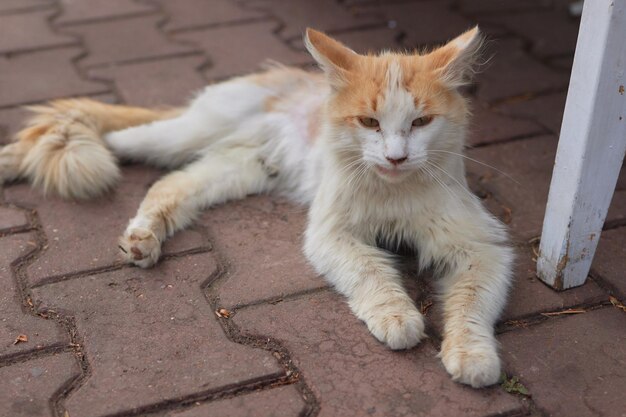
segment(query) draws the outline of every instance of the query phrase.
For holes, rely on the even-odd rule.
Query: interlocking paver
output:
[[[58,415],[51,410],[50,399],[68,382],[80,374],[80,370],[75,359],[71,353],[63,353],[0,368],[0,404],[2,404],[2,415],[13,417],[52,417]]]
[[[499,13],[516,13],[522,11],[535,10],[545,8],[549,2],[538,0],[518,0],[514,2],[504,2],[500,0],[461,0],[456,2],[459,11],[465,14],[475,15]]]
[[[449,416],[453,415],[478,416],[512,412],[523,408],[518,399],[497,388],[476,390],[452,382],[437,358],[435,350],[428,341],[410,351],[398,352],[390,351],[372,337],[364,324],[359,322],[350,311],[344,299],[335,293],[329,291],[272,305],[265,304],[239,310],[233,320],[244,331],[276,338],[292,353],[294,363],[302,372],[311,388],[322,405],[319,416],[363,415],[386,416]]]
[[[30,233],[0,237],[0,283],[2,290],[0,294],[0,310],[3,314],[0,318],[0,357],[20,352],[34,350],[53,345],[64,345],[70,341],[61,327],[52,321],[30,315],[21,308],[22,304],[15,279],[10,266],[12,262],[34,250],[37,245],[34,234]],[[19,335],[26,335],[28,340],[24,342],[14,343]],[[0,386],[0,392],[4,390]]]
[[[20,107],[16,107],[2,110],[0,110],[0,144],[7,144],[12,141],[15,133],[19,130],[28,114],[26,110]]]
[[[480,177],[481,186],[490,192],[500,205],[501,210],[493,214],[499,215],[510,228],[515,237],[525,241],[540,234],[541,230],[556,148],[556,139],[552,136],[539,136],[539,137],[469,150],[467,156],[490,165],[495,169],[468,161],[467,165],[470,172]]]
[[[626,376],[626,324],[625,313],[613,307],[603,309],[573,316],[552,318],[541,324],[505,334],[500,337],[504,359],[508,368],[514,375],[519,376],[532,395],[533,400],[545,416],[578,416],[582,417],[603,416],[626,416],[626,397],[622,394]]]
[[[372,29],[342,32],[333,35],[333,37],[347,45],[352,49],[359,53],[369,53],[367,52],[377,53],[382,50],[401,50],[405,49],[400,44],[398,40],[401,34],[399,30],[393,28],[384,27]],[[297,38],[290,43],[298,49],[305,50],[304,43],[302,38]]]
[[[554,161],[557,145],[557,139],[553,136],[540,136],[538,137],[473,149],[467,152],[468,156],[494,167],[495,169],[468,161],[467,166],[471,175],[480,177],[480,185],[490,193],[494,199],[495,204],[488,205],[496,215],[508,224],[515,238],[525,241],[533,237],[539,236],[541,232]],[[610,209],[609,214],[620,216],[616,211]],[[615,219],[607,216],[608,221]]]
[[[484,55],[490,59],[476,77],[478,84],[477,96],[481,101],[492,102],[514,96],[522,96],[542,91],[565,90],[569,81],[569,75],[550,69],[528,55],[522,48],[522,42],[515,39],[497,39],[487,43]]]
[[[245,304],[258,300],[281,297],[285,295],[325,286],[325,281],[316,274],[306,260],[302,252],[302,235],[304,231],[306,219],[306,208],[267,197],[250,197],[243,201],[222,206],[208,211],[201,221],[210,231],[216,249],[230,263],[225,281],[219,288],[220,303],[230,307],[240,304]]]
[[[197,91],[207,84],[197,69],[206,59],[201,56],[191,56],[187,57],[177,57],[139,63],[93,68],[88,73],[91,78],[110,80],[115,82],[116,89],[124,102],[135,105],[152,106],[162,106],[185,105]]]
[[[243,7],[232,0],[214,0],[210,1],[202,0],[178,0],[174,1],[162,0],[157,0],[169,18],[163,28],[167,31],[175,31],[209,26],[223,24],[230,24],[248,21],[254,19],[264,18],[268,16],[266,12]]]
[[[211,65],[204,72],[208,79],[221,79],[233,75],[248,73],[258,70],[260,64],[270,59],[286,64],[304,64],[313,62],[312,58],[307,53],[293,49],[288,46],[276,36],[275,31],[279,28],[278,24],[272,21],[258,22],[224,27],[220,27],[178,34],[174,38],[180,40],[191,42],[204,50],[211,60]]]
[[[23,206],[36,207],[48,240],[46,250],[28,268],[28,279],[31,284],[40,283],[45,277],[66,275],[71,273],[120,263],[121,259],[118,247],[118,239],[123,232],[129,220],[135,213],[148,188],[163,173],[157,170],[138,166],[129,166],[124,169],[122,180],[114,192],[99,199],[83,202],[73,202],[54,197],[45,198],[39,190],[33,190],[26,183],[10,187],[5,190],[5,197],[7,201]],[[165,254],[208,246],[208,243],[200,230],[192,228],[180,233],[166,242],[163,248]]]
[[[442,43],[457,36],[474,25],[471,21],[452,11],[446,1],[420,1],[418,2],[378,3],[373,3],[372,10],[380,10],[387,19],[389,23],[404,32],[406,36],[403,42],[406,47],[413,48]],[[440,24],[445,21],[445,25]]]
[[[0,56],[0,107],[4,107],[36,102],[64,96],[90,95],[107,92],[110,88],[102,83],[87,81],[81,78],[73,66],[72,61],[81,54],[81,50],[77,48],[64,48],[19,55],[10,57]]]
[[[617,296],[626,302],[626,229],[623,227],[612,230],[604,231],[601,236],[592,265],[592,268],[600,277],[608,282],[618,291]]]
[[[91,0],[87,1],[65,0],[60,0],[60,4],[62,12],[54,21],[55,25],[62,25],[89,22],[97,20],[125,17],[140,15],[156,12],[158,10],[148,2],[142,2],[131,0]]]
[[[512,117],[502,114],[490,109],[482,103],[476,102],[471,106],[472,114],[470,121],[469,136],[467,142],[470,146],[479,144],[483,145],[485,144],[494,143],[513,138],[523,137],[536,135],[541,133],[545,133],[545,129],[532,120],[519,117]]]
[[[280,374],[281,369],[270,352],[233,343],[227,339],[203,293],[202,287],[207,279],[216,271],[216,262],[211,254],[200,254],[169,260],[150,270],[135,269],[116,271],[58,283],[35,289],[32,296],[46,308],[70,312],[75,317],[78,334],[85,340],[85,353],[89,358],[92,373],[86,383],[76,390],[65,403],[70,415],[96,417],[139,407],[253,379]]]
[[[318,0],[314,2],[306,0],[254,0],[247,3],[250,7],[260,10],[266,10],[279,19],[284,25],[280,31],[280,36],[284,39],[302,38],[306,27],[313,27],[321,31],[332,32],[385,23],[383,19],[371,12],[363,14],[354,13],[334,0]],[[325,11],[320,14],[320,10]]]
[[[531,50],[533,54],[540,56],[549,56],[573,54],[575,47],[580,19],[569,17],[566,7],[569,2],[564,2],[563,7],[556,7],[552,10],[530,11],[513,13],[481,18],[481,23],[495,23],[505,26],[513,32],[531,41]]]
[[[10,12],[15,13],[13,12],[27,11],[43,7],[55,5],[53,0],[2,0],[0,3],[0,13]]]
[[[521,98],[518,100],[507,103],[506,102],[496,108],[497,112],[507,115],[534,120],[547,128],[551,133],[558,134],[560,130],[563,113],[565,106],[566,92],[551,94],[535,97]]]
[[[14,228],[25,225],[29,222],[28,221],[23,211],[13,207],[0,207],[0,230],[10,228]]]
[[[51,30],[48,20],[56,13],[53,11],[43,10],[13,15],[0,15],[0,27],[2,36],[0,36],[0,54],[37,50],[61,46],[65,46],[77,43],[76,39],[70,36],[56,33]]]
[[[63,30],[66,32],[80,36],[85,44],[89,46],[89,54],[79,62],[81,66],[86,67],[97,65],[110,64],[149,59],[166,56],[186,54],[194,52],[195,48],[168,40],[158,29],[157,24],[162,18],[157,15],[150,15],[123,19],[91,23],[86,25],[75,25]]]
[[[536,274],[536,256],[529,246],[516,248],[516,264],[513,285],[509,294],[508,302],[500,320],[502,322],[526,317],[544,312],[551,312],[582,305],[591,305],[603,302],[607,299],[605,291],[592,281],[588,279],[585,285],[567,291],[559,292],[555,291],[540,281]]]
[[[233,398],[216,401],[204,404],[200,404],[184,411],[167,414],[167,417],[198,417],[217,416],[219,415],[231,417],[275,417],[300,416],[306,411],[305,404],[300,393],[293,385],[290,385],[239,396]]]

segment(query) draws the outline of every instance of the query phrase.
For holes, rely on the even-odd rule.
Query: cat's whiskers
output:
[[[426,152],[436,152],[450,154],[454,155],[459,156],[468,160],[489,168],[490,168],[506,177],[518,185],[522,185],[520,183],[508,174],[493,166],[460,153],[450,151],[434,149],[433,150],[429,150]]]
[[[430,166],[436,169],[444,174],[454,181],[469,197],[473,199],[477,197],[468,190],[467,186],[463,184],[457,179],[449,173],[446,170],[439,166],[435,163],[431,161],[426,160],[425,162]]]

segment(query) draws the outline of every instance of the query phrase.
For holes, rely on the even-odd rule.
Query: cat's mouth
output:
[[[381,176],[385,178],[392,179],[399,179],[403,177],[407,172],[406,170],[403,170],[396,167],[389,168],[381,165],[376,165],[375,168],[376,172]]]

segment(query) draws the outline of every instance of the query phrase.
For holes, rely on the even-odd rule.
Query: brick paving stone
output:
[[[518,399],[497,388],[475,390],[453,382],[449,377],[436,357],[436,351],[428,341],[418,347],[404,352],[394,352],[387,349],[370,335],[365,325],[359,322],[349,310],[344,299],[335,293],[329,291],[272,305],[267,304],[245,308],[237,312],[232,320],[245,331],[278,339],[291,353],[293,361],[321,404],[320,417],[350,415],[397,416],[479,416],[510,413],[524,408]]]
[[[58,34],[54,32],[50,29],[49,20],[56,12],[47,10],[44,10],[14,15],[0,15],[0,26],[2,29],[2,36],[0,36],[0,54],[37,50],[61,46],[65,46],[77,43],[77,40],[70,36]]]
[[[41,302],[43,307],[69,312],[75,317],[78,334],[83,338],[85,354],[89,361],[92,371],[89,379],[64,403],[70,415],[95,417],[112,414],[166,400],[172,400],[196,393],[267,376],[275,376],[283,372],[270,352],[233,343],[227,339],[203,293],[203,286],[208,278],[216,272],[216,262],[211,254],[200,254],[167,260],[151,270],[135,268],[84,277],[36,288],[33,292],[34,299]]]
[[[61,15],[54,20],[55,25],[62,25],[79,23],[84,22],[90,22],[98,20],[142,15],[158,11],[157,9],[149,3],[144,3],[131,0],[91,0],[87,1],[65,0],[60,0],[60,4],[62,11]]]
[[[4,207],[0,206],[0,230],[4,229],[13,228],[25,225],[29,222],[28,221],[23,211],[16,208],[10,207]]]
[[[19,130],[28,114],[28,111],[20,107],[19,107],[0,110],[0,145],[7,144],[12,141],[15,133]]]
[[[31,284],[40,283],[44,278],[116,264],[120,262],[118,240],[130,219],[135,213],[149,186],[163,174],[159,170],[138,166],[129,166],[124,168],[122,180],[114,192],[99,199],[83,202],[68,201],[57,197],[44,198],[39,190],[34,190],[26,183],[5,188],[5,197],[7,201],[22,206],[36,208],[48,240],[46,250],[28,267],[28,277]],[[163,245],[164,254],[208,246],[208,242],[199,228],[191,228],[177,234]]]
[[[58,415],[51,411],[50,400],[66,382],[79,375],[80,371],[72,354],[68,353],[63,353],[0,368],[0,402],[2,406],[3,416],[18,417],[52,417]]]
[[[554,136],[541,136],[537,137],[467,150],[467,156],[486,163],[507,174],[511,179],[491,168],[467,161],[469,177],[478,178],[480,188],[489,194],[485,203],[491,211],[508,225],[515,240],[526,241],[541,234],[547,199],[558,142]],[[615,208],[609,209],[608,222],[625,217],[617,202]],[[621,181],[626,182],[626,170],[623,171]]]
[[[626,227],[621,227],[616,229],[605,231],[602,234],[595,254],[592,266],[592,270],[617,290],[617,297],[626,302]]]
[[[54,4],[53,0],[0,0],[0,13],[11,12],[26,11],[38,8],[55,5]]]
[[[481,144],[481,145],[498,142],[508,139],[519,137],[537,135],[535,134],[546,133],[544,129],[534,121],[518,117],[510,117],[506,115],[500,114],[488,108],[478,101],[471,106],[472,114],[470,121],[470,130],[467,142],[470,146]]]
[[[355,31],[343,32],[331,35],[335,38],[359,53],[365,54],[369,52],[377,53],[383,50],[405,50],[398,41],[400,33],[397,29],[387,28],[378,28],[376,29],[370,29],[362,31]],[[298,38],[290,42],[294,47],[303,51],[305,50],[303,39]]]
[[[496,201],[496,205],[491,205],[492,209],[499,205],[499,209],[494,210],[494,214],[498,216],[507,224],[516,240],[520,239],[524,242],[533,237],[540,235],[554,161],[557,142],[553,136],[542,136],[538,137],[473,149],[466,152],[469,157],[490,165],[510,176],[509,178],[491,168],[468,161],[467,166],[472,175],[480,177],[480,185],[490,193]]]
[[[208,79],[222,79],[229,76],[253,72],[258,69],[260,64],[269,59],[286,64],[305,64],[314,62],[309,54],[291,48],[276,36],[275,32],[278,28],[277,22],[268,21],[201,30],[178,34],[174,38],[180,40],[190,42],[202,48],[211,59],[211,65],[203,72]]]
[[[380,3],[371,7],[372,10],[380,10],[386,18],[389,25],[395,27],[404,32],[406,36],[402,43],[409,48],[413,48],[442,43],[455,37],[474,26],[475,23],[452,11],[449,6],[448,2],[437,1],[427,1],[396,3]]]
[[[259,10],[266,10],[283,22],[284,26],[280,31],[280,37],[289,40],[303,37],[306,28],[311,27],[321,31],[330,32],[341,31],[384,23],[383,18],[370,10],[364,14],[355,13],[344,7],[334,0],[318,0],[314,2],[307,0],[258,0],[247,3],[251,8]]]
[[[243,7],[231,0],[179,0],[175,1],[161,0],[157,1],[167,15],[168,19],[164,26],[165,31],[176,31],[197,28],[202,28],[215,25],[224,24],[230,24],[248,21],[254,19],[264,18],[268,16],[266,12]]]
[[[529,94],[549,90],[566,90],[569,80],[569,74],[555,71],[543,65],[523,51],[521,41],[514,39],[501,39],[486,43],[485,57],[490,57],[488,64],[481,70],[476,78],[478,85],[477,97],[481,100],[487,102],[499,101],[512,96],[524,96]]]
[[[293,293],[326,286],[326,282],[314,272],[302,253],[302,235],[305,229],[307,208],[267,197],[250,197],[242,201],[227,204],[206,212],[201,221],[210,231],[212,240],[218,252],[224,256],[229,264],[227,279],[220,288],[219,293],[221,304],[231,307],[269,298],[276,298]]]
[[[158,30],[157,26],[162,17],[155,15],[91,23],[84,25],[75,25],[63,30],[66,32],[80,36],[89,48],[89,54],[78,63],[82,67],[142,60],[160,57],[190,53],[194,51],[193,47],[174,42],[168,39]]]
[[[117,91],[125,103],[144,106],[185,105],[197,91],[206,85],[206,81],[202,77],[197,69],[206,59],[200,56],[191,56],[162,59],[152,61],[132,64],[107,66],[91,69],[88,74],[92,78],[109,80],[115,82]]]
[[[293,417],[303,415],[306,410],[304,402],[301,395],[293,385],[289,385],[267,390],[255,392],[227,399],[220,400],[198,405],[186,410],[179,412],[172,412],[166,415],[168,417],[198,417],[217,416],[240,417],[285,417],[289,416]]]
[[[496,13],[509,13],[532,10],[532,11],[546,7],[546,1],[536,0],[518,0],[514,2],[504,2],[500,0],[459,0],[455,5],[461,13],[465,14],[476,15]]]
[[[67,96],[90,95],[107,92],[109,88],[102,83],[81,80],[71,61],[81,54],[81,50],[76,48],[50,50],[8,57],[0,56],[0,103],[0,107],[5,107],[42,101],[53,98]]]
[[[514,33],[531,41],[531,50],[533,54],[543,57],[548,56],[563,55],[573,53],[575,49],[580,19],[570,17],[566,9],[558,7],[552,10],[531,11],[506,14],[482,18],[480,23],[495,23],[505,26]],[[557,32],[559,36],[554,36]]]
[[[510,292],[508,302],[500,320],[501,322],[526,317],[543,312],[556,311],[580,305],[593,305],[607,300],[606,292],[590,279],[584,285],[565,291],[558,292],[549,287],[539,280],[536,275],[536,263],[535,256],[529,247],[516,248],[516,255],[515,278],[513,286]]]
[[[550,132],[558,135],[561,127],[561,123],[565,106],[566,92],[544,95],[521,99],[502,104],[496,108],[496,111],[505,115],[509,115],[521,118],[526,118],[534,120],[547,128]]]
[[[603,309],[567,317],[552,318],[541,324],[505,334],[500,337],[504,359],[508,369],[521,380],[531,393],[533,400],[544,416],[566,416],[588,417],[595,416],[626,416],[626,398],[623,393],[626,382],[626,326],[625,313],[613,307],[608,307]]]
[[[607,216],[607,220],[615,222],[615,221],[624,222],[626,219],[626,188],[623,186],[620,187],[619,182],[621,180],[626,180],[626,171],[623,167],[618,181],[618,185],[612,199]]]
[[[0,310],[3,314],[0,318],[0,357],[26,351],[36,350],[43,347],[67,344],[69,340],[65,332],[54,322],[30,315],[21,309],[22,301],[18,292],[17,284],[11,270],[11,262],[35,249],[37,241],[33,233],[6,236],[0,238],[0,283],[2,290],[0,294]],[[22,334],[28,337],[28,342],[14,344],[17,337]]]

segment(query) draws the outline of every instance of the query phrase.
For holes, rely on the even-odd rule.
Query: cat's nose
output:
[[[407,157],[396,158],[386,157],[386,158],[391,164],[395,166],[399,165],[408,159]]]

